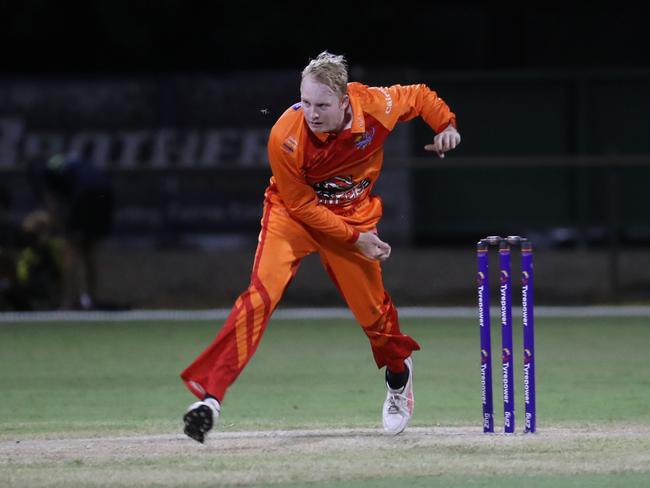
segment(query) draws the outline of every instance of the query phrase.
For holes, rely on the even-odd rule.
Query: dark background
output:
[[[0,186],[8,192],[13,206],[3,216],[6,224],[18,228],[21,218],[34,207],[23,178],[27,149],[52,133],[67,144],[80,134],[102,132],[118,149],[120,133],[143,131],[148,137],[142,156],[131,166],[120,165],[119,150],[105,164],[114,178],[117,207],[113,232],[103,254],[104,295],[133,303],[137,307],[227,306],[245,286],[259,226],[262,193],[269,176],[262,143],[247,161],[241,155],[266,133],[280,112],[297,99],[300,70],[323,49],[348,57],[352,79],[373,85],[426,83],[439,92],[457,114],[464,143],[444,160],[429,157],[421,149],[432,133],[424,123],[412,122],[405,145],[388,150],[380,190],[386,205],[381,233],[394,247],[406,246],[385,269],[388,282],[401,283],[394,295],[401,304],[471,303],[466,278],[473,275],[472,251],[475,240],[487,234],[522,234],[533,238],[541,255],[544,277],[538,285],[547,302],[647,301],[650,285],[646,266],[639,264],[650,242],[650,136],[650,66],[649,5],[638,2],[489,2],[467,1],[392,3],[370,2],[304,3],[163,1],[0,2],[0,123],[21,125],[15,161],[0,168]],[[182,145],[195,129],[202,145],[211,131],[221,131],[226,145],[220,159],[205,163],[193,156],[182,160]],[[172,130],[172,163],[163,164],[151,157],[155,135]],[[287,297],[289,303],[309,304],[332,288],[328,282],[311,294],[297,282],[298,293]],[[124,284],[121,278],[137,267],[141,275]],[[196,278],[198,268],[210,269],[210,278]]]
[[[197,72],[226,73],[242,71],[296,69],[323,49],[346,54],[354,65],[387,68],[415,68],[421,70],[499,70],[647,68],[649,59],[647,24],[650,8],[646,2],[492,2],[467,1],[390,3],[375,2],[297,3],[247,1],[213,2],[166,0],[61,2],[32,0],[20,2],[3,1],[0,31],[3,48],[2,70],[8,73],[59,74],[89,74]]]

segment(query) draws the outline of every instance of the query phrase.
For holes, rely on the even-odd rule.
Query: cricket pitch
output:
[[[650,478],[650,426],[613,424],[600,426],[542,427],[536,434],[483,434],[478,427],[414,427],[397,436],[388,436],[378,429],[340,429],[232,432],[213,432],[202,446],[181,434],[133,435],[77,438],[51,434],[46,437],[0,441],[0,484],[9,487],[57,487],[104,486],[108,487],[181,486],[248,486],[274,484],[333,482],[339,480],[364,480],[397,477],[401,472],[413,476],[508,476],[515,475],[647,473]]]

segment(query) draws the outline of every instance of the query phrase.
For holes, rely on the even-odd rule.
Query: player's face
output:
[[[315,132],[338,132],[343,128],[345,116],[349,102],[347,95],[341,98],[328,86],[317,81],[312,76],[307,76],[302,80],[301,87],[301,97],[302,107],[305,119],[310,129]]]

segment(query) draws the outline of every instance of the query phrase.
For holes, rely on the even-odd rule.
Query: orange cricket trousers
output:
[[[207,393],[222,402],[227,389],[237,378],[256,350],[270,317],[299,266],[301,259],[312,252],[318,252],[324,266],[369,339],[375,361],[378,367],[388,366],[391,371],[400,372],[404,370],[403,360],[420,348],[416,341],[400,332],[396,308],[384,289],[379,262],[366,258],[351,244],[341,243],[312,231],[290,216],[284,206],[265,200],[262,225],[249,286],[238,298],[219,333],[209,346],[181,373],[181,377],[191,392],[202,400]]]

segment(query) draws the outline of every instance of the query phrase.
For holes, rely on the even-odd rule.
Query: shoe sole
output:
[[[201,443],[204,443],[206,434],[212,429],[213,423],[213,414],[210,408],[206,405],[201,405],[189,411],[183,416],[184,426],[184,433],[191,438]]]

